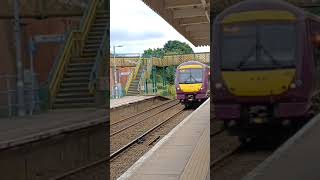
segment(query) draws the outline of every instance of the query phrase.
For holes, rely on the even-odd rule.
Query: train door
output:
[[[314,73],[316,88],[319,89],[320,87],[320,24],[314,21],[311,21],[311,38],[313,43],[312,44],[312,48],[314,69]]]

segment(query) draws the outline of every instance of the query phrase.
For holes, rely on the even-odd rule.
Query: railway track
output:
[[[111,122],[110,125],[110,126],[114,126],[121,123],[125,123],[124,122],[129,120],[133,118],[136,118],[144,114],[154,110],[160,107],[165,105],[176,101],[177,100],[167,100],[169,101],[165,101],[161,103],[160,103],[157,105],[150,107],[150,108],[140,112],[127,117],[116,121]]]
[[[224,128],[219,129],[221,130],[216,130],[216,131],[210,134],[211,139],[212,138],[226,131],[225,130]]]
[[[174,118],[182,113],[184,109],[181,109],[179,110],[173,114],[167,117],[163,120],[160,122],[156,124],[140,135],[135,138],[128,143],[123,146],[115,151],[111,153],[110,158],[111,161],[118,155],[125,150],[129,148],[134,144],[150,133],[165,123]],[[124,129],[118,133],[116,134],[118,134],[126,130],[132,126],[129,127]],[[144,121],[140,121],[139,123],[143,122]],[[163,112],[166,110],[162,111]]]
[[[71,178],[72,177],[84,177],[85,172],[91,169],[99,167],[105,169],[106,173],[105,173],[106,175],[101,175],[101,177],[107,177],[105,176],[109,174],[107,174],[107,168],[106,164],[108,163],[109,157],[105,157],[105,158],[100,159],[89,164],[84,165],[75,169],[73,169],[57,176],[48,179],[51,180],[67,180]]]
[[[111,137],[124,131],[131,127],[143,122],[154,116],[159,114],[179,104],[180,103],[174,100],[173,100],[168,102],[167,102],[159,105],[150,109],[149,109],[137,114],[113,123],[110,126],[110,137]]]
[[[229,136],[227,132],[223,129],[219,129],[221,130],[217,130],[211,134],[211,143],[213,143],[213,151],[212,149],[214,155],[211,159],[210,166],[211,174],[211,178],[218,180],[237,180],[243,177],[252,170],[270,155],[275,149],[272,148],[272,146],[266,146],[262,144],[252,142],[251,144],[244,145],[239,142],[237,137]]]
[[[223,162],[234,155],[241,150],[241,146],[239,146],[241,145],[237,146],[229,151],[225,153],[220,156],[215,160],[211,162],[210,163],[210,168],[213,169],[217,167],[221,164],[223,164]]]
[[[116,133],[114,132],[114,136],[123,132],[124,132],[138,124],[148,120],[155,116],[160,115],[162,114],[160,113],[165,113],[169,110],[173,111],[179,109],[179,110],[171,114],[165,118],[160,122],[156,124],[140,135],[132,140],[128,143],[120,148],[116,151],[112,152],[112,154],[108,157],[103,158],[98,160],[71,170],[57,176],[50,178],[50,180],[62,180],[67,179],[71,177],[83,176],[84,175],[86,171],[93,169],[101,168],[106,167],[106,164],[109,160],[110,162],[114,159],[122,152],[128,149],[133,145],[144,137],[151,133],[164,124],[169,121],[180,115],[184,112],[184,108],[178,103],[174,103],[174,101],[168,101],[170,102],[163,103],[157,106],[142,112],[146,113],[154,109],[159,108],[161,109],[151,113],[153,115],[148,115],[143,121],[139,121],[139,123],[135,122],[135,124],[122,129],[122,130]],[[139,113],[124,119],[121,121],[111,123],[110,127],[111,126],[115,124],[119,124],[122,122],[128,121],[131,117],[132,118],[136,117],[144,113]],[[165,108],[161,108],[161,107],[165,106]]]
[[[243,146],[238,146],[225,153],[220,156],[210,164],[210,167],[212,175],[211,178],[218,180],[237,180],[242,178],[246,175],[261,163],[269,156],[272,154],[273,150],[253,150]]]
[[[185,109],[182,105],[180,110],[172,109],[170,115],[167,109],[163,114],[156,115],[158,118],[162,116],[166,116],[156,123],[155,123],[138,136],[133,139],[129,142],[120,147],[115,151],[112,152],[110,156],[110,165],[111,179],[115,179],[125,172],[128,168],[132,165],[151,148],[161,139],[168,133],[178,124],[190,114],[194,110]]]
[[[171,114],[160,122],[137,137],[132,140],[128,143],[120,148],[109,156],[84,165],[66,172],[58,175],[48,179],[53,180],[63,180],[68,179],[71,177],[81,177],[85,175],[87,171],[94,169],[104,169],[107,167],[106,164],[109,160],[110,162],[119,155],[123,151],[128,149],[137,142],[167,122],[173,119],[178,116],[184,112],[184,108],[180,104],[173,100],[161,104],[144,111],[121,120],[116,122],[108,121],[110,124],[110,128],[113,128],[120,124],[134,119],[134,122],[129,123],[127,126],[119,130],[119,129],[115,131],[109,135],[115,136],[122,133],[127,131],[131,128],[133,128],[143,122],[153,118],[154,116],[161,115],[161,113],[165,113],[169,110],[173,111],[179,109],[176,112]],[[144,116],[143,120],[136,121],[135,119],[141,118],[144,113],[150,113],[146,116]]]

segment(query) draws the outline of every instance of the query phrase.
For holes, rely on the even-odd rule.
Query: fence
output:
[[[210,62],[210,53],[208,52],[205,52],[201,53],[183,54],[179,54],[167,55],[162,58],[159,58],[153,57],[151,61],[152,65],[152,66],[163,67],[178,65],[184,62],[191,61],[198,61],[202,63],[209,64]],[[136,66],[136,65],[141,58],[135,57],[116,57],[115,59],[113,58],[107,59],[108,62],[110,59],[111,64],[114,65],[122,67],[132,67]],[[142,58],[142,60],[146,60],[150,58]]]
[[[17,79],[15,75],[11,75],[5,74],[4,75],[0,75],[0,117],[9,117],[16,116],[18,111],[17,96],[16,79]],[[39,112],[41,108],[40,107],[41,103],[39,95],[40,95],[40,90],[37,79],[38,76],[35,74],[32,75],[29,71],[25,71],[24,76],[24,107],[26,111],[26,113],[31,115],[32,114],[36,112]]]

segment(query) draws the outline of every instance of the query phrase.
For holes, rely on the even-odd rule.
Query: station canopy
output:
[[[141,0],[146,4],[158,14],[187,39],[195,46],[205,46],[210,45],[210,0]]]
[[[320,0],[285,0],[288,2],[294,5],[304,9],[312,13],[320,15]],[[211,10],[214,18],[225,9],[239,2],[243,1],[245,0],[212,0],[213,4]]]

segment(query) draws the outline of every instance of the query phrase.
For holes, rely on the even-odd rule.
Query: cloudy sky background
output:
[[[123,45],[123,47],[116,48],[116,53],[143,53],[143,51],[149,48],[162,48],[165,43],[169,40],[178,40],[182,42],[186,42],[193,48],[194,52],[209,52],[210,48],[209,46],[205,47],[195,47],[164,20],[157,14],[140,0],[110,0],[110,42],[111,52],[113,52],[112,45]]]

